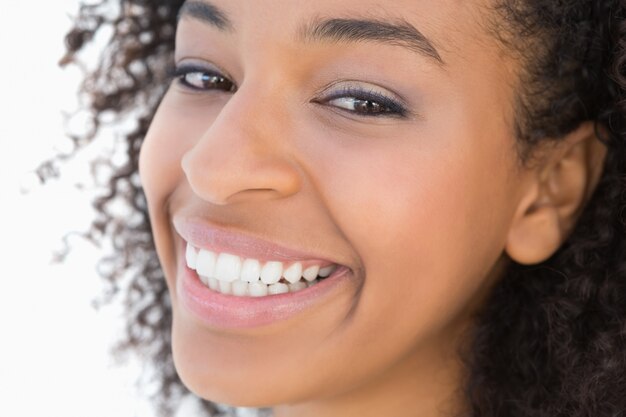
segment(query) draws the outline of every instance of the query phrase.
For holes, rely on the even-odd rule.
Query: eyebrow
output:
[[[301,27],[297,32],[300,40],[307,42],[373,42],[395,46],[404,47],[435,61],[440,65],[446,65],[432,42],[410,23],[403,19],[391,22],[386,20],[372,19],[334,18],[317,18]],[[208,2],[195,0],[197,1],[186,1],[179,11],[178,20],[188,16],[225,31],[234,29],[234,25],[225,12]]]
[[[368,41],[404,47],[434,60],[441,64],[445,63],[431,41],[412,25],[405,21],[391,22],[374,19],[354,19],[332,18],[330,19],[318,19],[303,27],[299,32],[301,38],[308,41],[353,42],[359,42]]]
[[[179,11],[177,18],[178,21],[185,17],[190,17],[212,25],[221,30],[232,30],[233,26],[232,21],[228,18],[227,14],[212,4],[202,1],[186,1],[182,6]]]

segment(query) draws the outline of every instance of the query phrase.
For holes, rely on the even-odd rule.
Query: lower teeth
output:
[[[296,292],[302,290],[318,283],[319,281],[328,278],[319,276],[312,281],[307,281],[302,279],[294,283],[290,283],[282,278],[277,284],[265,284],[260,281],[252,284],[246,282],[240,281],[229,282],[221,281],[215,278],[201,278],[201,281],[211,289],[222,294],[228,295],[257,297],[291,292]]]

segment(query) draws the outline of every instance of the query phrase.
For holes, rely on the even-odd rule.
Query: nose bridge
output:
[[[194,145],[183,157],[182,168],[193,191],[201,198],[211,203],[222,205],[252,199],[256,201],[267,199],[283,198],[296,193],[300,185],[300,176],[294,160],[289,157],[289,118],[281,115],[281,106],[274,104],[276,91],[242,87],[230,98],[213,121],[204,125],[200,130]]]

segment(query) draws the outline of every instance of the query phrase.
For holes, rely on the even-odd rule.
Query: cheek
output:
[[[390,338],[423,339],[426,333],[436,333],[456,319],[480,294],[502,252],[509,223],[513,212],[512,193],[515,188],[509,175],[514,160],[505,141],[498,142],[470,124],[460,123],[434,132],[424,131],[412,138],[397,138],[344,151],[346,157],[331,162],[334,167],[332,174],[320,181],[331,185],[328,198],[337,221],[362,258],[366,271],[365,284],[359,304],[360,316],[371,330]],[[388,323],[399,323],[391,329]]]
[[[143,189],[146,197],[155,246],[161,264],[170,285],[175,273],[172,267],[175,263],[173,242],[168,209],[169,200],[173,198],[175,192],[185,181],[184,174],[181,167],[181,161],[184,155],[191,147],[202,128],[197,121],[203,118],[192,117],[169,102],[167,94],[155,115],[142,145],[139,162],[139,171]]]
[[[140,158],[140,174],[142,182],[150,208],[155,208],[154,206],[173,190],[182,179],[181,160],[188,147],[188,138],[193,137],[194,126],[189,120],[183,121],[185,118],[183,112],[178,112],[167,103],[167,96],[157,111],[148,131],[141,149]]]

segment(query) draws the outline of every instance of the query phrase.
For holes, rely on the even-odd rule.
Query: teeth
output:
[[[315,265],[308,268],[303,271],[303,277],[304,277],[306,281],[311,281],[315,280],[318,274],[320,268],[316,265]]]
[[[243,259],[238,256],[228,253],[219,254],[203,249],[196,249],[188,243],[185,250],[185,258],[187,265],[190,269],[195,269],[201,281],[212,290],[228,295],[258,297],[300,291],[318,283],[318,277],[324,278],[329,276],[337,269],[337,265],[330,265],[322,268],[318,265],[312,265],[304,269],[301,262],[295,262],[285,268],[282,262],[276,261],[268,261],[262,265],[261,261],[254,259]]]
[[[248,284],[249,295],[253,297],[255,297],[266,296],[268,292],[268,286],[260,282],[254,282],[256,283],[252,283]]]
[[[271,294],[280,294],[289,292],[289,288],[287,284],[281,283],[276,283],[268,286],[268,293]]]
[[[241,280],[247,282],[258,282],[260,279],[261,267],[259,261],[254,259],[246,259],[243,263],[241,273]]]
[[[328,277],[336,268],[336,266],[333,265],[323,268],[320,269],[318,275],[321,277]]]
[[[208,280],[208,285],[210,289],[214,290],[218,290],[219,285],[219,281],[215,278],[213,277],[209,277]]]
[[[280,280],[282,273],[282,262],[271,261],[266,263],[263,267],[261,271],[261,281],[265,284],[272,284],[276,283]]]
[[[215,276],[218,280],[227,282],[231,282],[239,279],[240,274],[241,270],[241,259],[237,256],[226,253],[221,253],[217,259],[215,270]]]
[[[208,286],[209,284],[209,277],[202,275],[198,275],[201,282],[206,285]]]
[[[302,281],[296,281],[298,282],[288,284],[290,293],[291,292],[294,292],[307,288],[307,286],[306,282]]]
[[[233,282],[232,283],[232,294],[236,296],[246,296],[248,293],[248,289],[249,285],[247,282],[243,282],[243,281],[238,280]]]
[[[214,273],[216,260],[216,256],[213,252],[202,250],[200,250],[197,256],[196,263],[196,270],[198,275],[206,277],[215,277]]]
[[[189,244],[187,244],[186,249],[186,258],[187,266],[192,269],[196,269],[196,262],[198,254],[197,253],[195,249]]]
[[[286,269],[284,270],[283,275],[285,279],[291,283],[294,283],[299,281],[302,275],[302,265],[300,262],[296,262]]]
[[[232,288],[231,282],[224,281],[218,280],[219,284],[218,288],[220,293],[225,294],[231,294],[232,292],[231,286]]]

